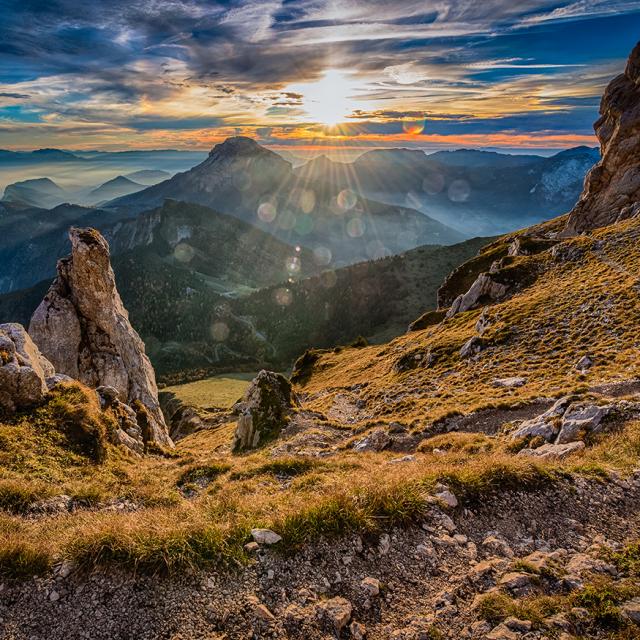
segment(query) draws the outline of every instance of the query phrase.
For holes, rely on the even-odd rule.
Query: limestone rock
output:
[[[69,233],[73,252],[70,256],[58,262],[58,275],[31,320],[29,333],[42,352],[52,363],[58,372],[79,380],[90,387],[109,386],[114,387],[123,401],[132,406],[138,401],[147,411],[144,439],[165,446],[173,446],[159,404],[154,371],[146,355],[142,341],[131,325],[117,290],[106,240],[96,230],[72,228]]]
[[[518,455],[536,457],[543,459],[554,460],[561,460],[574,453],[584,450],[585,446],[584,442],[579,441],[562,444],[555,444],[547,443],[535,449],[524,449],[520,451]]]
[[[524,422],[511,434],[513,439],[523,438],[528,436],[535,437],[539,436],[550,442],[557,436],[559,429],[558,420],[565,412],[572,400],[572,396],[564,396],[555,402],[552,407],[540,415]]]
[[[144,443],[141,426],[138,423],[138,416],[134,410],[119,399],[118,392],[114,387],[102,386],[95,390],[100,400],[102,409],[111,413],[118,423],[118,428],[112,437],[114,444],[122,445],[139,454],[144,453]]]
[[[54,367],[40,352],[25,330],[20,324],[9,323],[0,325],[0,412],[11,413],[17,410],[33,406],[42,402],[48,390],[47,379],[55,375]]]
[[[277,543],[281,541],[282,537],[275,532],[269,529],[252,529],[251,534],[255,542],[259,544],[263,544],[272,545]]]
[[[503,298],[506,294],[508,290],[507,286],[493,279],[489,273],[481,273],[466,293],[459,296],[454,301],[445,317],[450,318],[457,314],[474,308],[484,303],[497,301]]]
[[[578,202],[570,213],[563,235],[578,234],[637,215],[637,204],[640,200],[640,42],[631,53],[624,73],[612,80],[606,89],[600,105],[600,119],[593,125],[601,146],[601,160],[587,175],[583,192]]]
[[[640,598],[635,598],[626,602],[621,605],[621,611],[623,616],[631,622],[640,627]]]
[[[469,358],[474,356],[478,354],[483,350],[484,346],[484,342],[481,338],[477,336],[473,336],[464,344],[460,350],[459,354],[461,358]]]
[[[560,431],[556,440],[556,444],[564,444],[578,440],[582,434],[599,432],[603,420],[614,408],[610,405],[600,406],[593,404],[572,404],[568,408],[563,417]]]
[[[233,451],[239,451],[256,448],[277,437],[286,422],[288,413],[299,403],[288,379],[281,374],[263,370],[255,378],[245,393],[241,401],[235,405],[235,410],[240,413],[233,441]]]
[[[317,615],[327,626],[331,626],[337,635],[339,636],[342,630],[350,621],[352,613],[352,605],[347,599],[340,597],[335,597],[318,604],[317,609]]]
[[[519,377],[511,377],[494,379],[492,385],[499,388],[515,388],[523,386],[527,383],[527,379],[523,377]]]

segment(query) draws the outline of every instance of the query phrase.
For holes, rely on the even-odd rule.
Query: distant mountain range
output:
[[[0,294],[0,320],[27,320],[55,272],[55,259],[68,254],[67,228],[72,225],[98,227],[109,241],[119,287],[134,324],[143,336],[155,365],[166,376],[197,368],[274,365],[285,366],[304,349],[350,341],[360,333],[374,340],[399,334],[422,312],[436,305],[435,292],[445,275],[476,252],[485,239],[459,243],[471,234],[492,235],[565,210],[574,204],[585,174],[596,158],[598,151],[581,147],[546,158],[463,150],[430,154],[402,149],[369,151],[351,163],[338,163],[322,156],[296,168],[276,153],[247,138],[236,137],[216,146],[200,164],[171,176],[161,169],[139,169],[73,192],[44,177],[10,184],[0,205]],[[67,205],[73,194],[96,206]],[[89,166],[94,159],[90,153],[81,160]]]
[[[464,235],[408,207],[385,204],[363,197],[352,189],[336,189],[319,181],[311,183],[301,179],[291,165],[276,153],[248,138],[234,137],[215,147],[204,162],[187,172],[178,174],[168,180],[131,195],[119,198],[104,206],[133,214],[158,206],[167,198],[209,206],[251,223],[285,241],[326,252],[336,266],[394,254],[424,244],[449,244],[463,239]]]
[[[510,155],[474,150],[443,151],[428,155],[416,150],[398,149],[369,151],[351,163],[333,162],[327,158],[318,158],[295,170],[307,184],[319,184],[326,189],[357,189],[365,196],[382,202],[415,208],[448,226],[470,236],[501,233],[532,224],[567,211],[574,205],[581,190],[586,173],[599,159],[599,149],[576,147],[547,158],[529,155]]]

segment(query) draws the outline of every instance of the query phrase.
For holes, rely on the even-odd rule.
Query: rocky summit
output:
[[[159,404],[154,371],[145,353],[144,345],[130,323],[116,287],[114,274],[110,264],[108,244],[96,230],[72,228],[69,234],[73,253],[67,258],[59,261],[57,277],[31,319],[28,332],[42,352],[52,363],[56,371],[79,380],[91,387],[109,386],[116,390],[120,398],[130,404],[140,403],[145,411],[147,440],[166,446],[172,445]]]
[[[629,58],[624,73],[616,77],[607,87],[601,101],[600,112],[601,118],[595,123],[594,128],[601,145],[602,160],[587,174],[584,190],[577,204],[569,215],[565,230],[566,234],[585,232],[611,223],[638,215],[640,195],[640,156],[638,152],[640,144],[640,45],[636,45]]]

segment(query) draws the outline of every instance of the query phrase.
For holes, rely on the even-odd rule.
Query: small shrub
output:
[[[185,470],[180,476],[177,482],[177,486],[184,487],[189,484],[198,485],[207,484],[219,476],[225,474],[231,469],[230,465],[222,463],[213,463],[208,465],[193,466]]]
[[[113,427],[101,410],[95,393],[77,383],[72,383],[58,386],[52,394],[52,398],[42,409],[53,421],[56,428],[64,433],[70,443],[77,448],[85,455],[96,462],[103,462],[106,458],[108,429]]]
[[[0,576],[11,579],[19,579],[42,574],[48,571],[51,567],[52,562],[49,554],[44,550],[32,544],[21,542],[3,542],[0,548]]]
[[[45,485],[30,483],[27,481],[0,481],[0,509],[13,513],[25,513],[31,505],[36,502],[51,495],[51,491]]]
[[[255,468],[233,473],[229,476],[233,480],[247,479],[259,475],[270,474],[276,476],[282,476],[293,477],[301,475],[310,471],[320,466],[318,461],[308,458],[301,458],[292,457],[273,460]]]

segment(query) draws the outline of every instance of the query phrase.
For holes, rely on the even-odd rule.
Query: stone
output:
[[[593,126],[600,143],[601,159],[587,175],[583,191],[577,203],[569,215],[562,235],[569,236],[586,232],[637,215],[640,198],[640,90],[640,42],[631,53],[624,72],[612,80],[606,88],[600,104],[600,117]]]
[[[49,594],[49,600],[52,602],[56,602],[60,599],[60,595],[58,591],[55,590],[51,590]]]
[[[595,558],[587,554],[580,553],[573,556],[566,565],[565,570],[567,574],[581,577],[593,573],[607,573],[611,575],[616,575],[616,568],[611,564],[599,558]]]
[[[481,273],[474,282],[466,293],[459,296],[455,299],[446,315],[448,319],[457,314],[474,308],[484,303],[498,301],[505,297],[508,290],[508,286],[496,281],[490,273]]]
[[[144,453],[144,446],[143,431],[138,423],[138,416],[132,408],[120,401],[118,390],[110,386],[100,386],[96,390],[102,409],[112,415],[118,423],[118,428],[111,438],[113,443],[119,445],[126,447],[138,454]]]
[[[508,617],[504,622],[505,626],[511,630],[515,632],[524,633],[531,631],[533,625],[530,620],[523,620],[513,617]]]
[[[486,640],[518,640],[519,634],[509,629],[504,623],[499,625],[493,629],[485,635]]]
[[[72,249],[70,256],[58,261],[56,278],[31,319],[29,333],[42,352],[58,372],[79,380],[90,387],[110,386],[117,389],[120,399],[133,407],[141,406],[144,440],[166,447],[173,447],[160,407],[154,371],[144,349],[144,344],[129,322],[128,314],[117,291],[114,274],[110,262],[109,246],[101,234],[93,229],[72,228],[69,233]]]
[[[380,582],[376,578],[370,577],[365,577],[361,582],[361,586],[364,592],[370,597],[377,597],[380,593]]]
[[[640,627],[640,598],[637,597],[631,600],[624,602],[620,607],[622,615],[628,620],[634,624]]]
[[[55,375],[54,367],[40,352],[22,325],[15,323],[0,324],[0,411],[9,414],[21,409],[29,408],[42,403],[48,391],[47,379]]]
[[[513,557],[514,553],[508,543],[494,535],[489,535],[483,540],[482,545],[484,549],[501,557]]]
[[[247,596],[247,602],[251,610],[253,617],[266,622],[271,622],[276,619],[272,612],[255,596]]]
[[[503,388],[516,388],[524,386],[527,383],[527,379],[523,377],[509,377],[505,378],[494,379],[492,383],[494,387]]]
[[[591,357],[587,355],[585,355],[576,363],[575,368],[579,371],[583,373],[592,367],[594,363]]]
[[[521,595],[532,589],[532,578],[530,574],[519,572],[510,572],[503,575],[499,582],[501,587],[514,593]]]
[[[473,336],[464,344],[460,350],[459,354],[461,358],[470,358],[480,353],[484,348],[484,342],[481,338],[477,336]]]
[[[385,429],[379,429],[373,431],[365,437],[355,442],[353,446],[354,451],[361,452],[370,451],[381,452],[391,444],[391,438]]]
[[[175,442],[188,435],[204,428],[205,424],[195,408],[184,402],[171,392],[163,391],[159,393],[159,402],[168,427],[171,438]]]
[[[350,633],[353,640],[364,640],[366,637],[366,627],[361,623],[354,621],[350,623],[349,629]]]
[[[435,494],[435,497],[442,501],[446,505],[451,508],[454,508],[458,506],[458,501],[455,495],[451,491],[447,489],[439,492]]]
[[[562,416],[572,401],[572,396],[564,396],[555,402],[549,409],[538,416],[529,420],[522,422],[516,430],[511,435],[512,439],[517,439],[530,436],[535,437],[539,436],[548,441],[552,441],[557,436],[559,429],[556,419]]]
[[[352,611],[352,605],[348,600],[342,597],[336,597],[320,602],[317,606],[317,615],[320,620],[326,624],[332,627],[336,634],[339,636],[343,628],[348,624],[351,619]]]
[[[536,457],[541,459],[554,460],[561,460],[571,455],[579,452],[585,450],[585,443],[580,441],[563,444],[555,444],[547,443],[535,449],[523,449],[517,454],[523,456]]]
[[[299,403],[288,379],[281,374],[269,371],[262,370],[254,379],[241,400],[233,408],[239,416],[233,440],[232,448],[236,452],[257,448],[278,437],[281,430],[286,424],[289,414]]]
[[[252,542],[246,543],[243,548],[244,548],[246,552],[250,553],[254,553],[259,550],[260,546],[257,542],[253,541]]]
[[[282,540],[281,536],[275,532],[269,529],[263,529],[257,528],[251,530],[251,534],[253,538],[256,543],[261,544],[271,545],[276,544]]]
[[[611,405],[600,406],[593,404],[587,404],[587,405],[575,403],[568,407],[563,417],[560,431],[556,440],[556,444],[563,444],[576,441],[581,438],[581,434],[597,432],[604,418],[610,414],[613,408]]]

